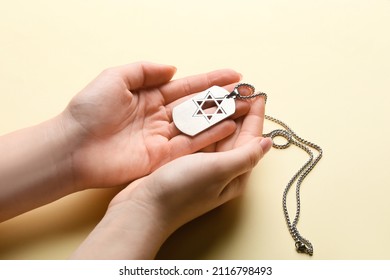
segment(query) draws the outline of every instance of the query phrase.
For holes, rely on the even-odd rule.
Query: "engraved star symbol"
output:
[[[205,97],[205,98],[197,100],[193,100],[197,107],[197,108],[193,116],[194,117],[204,117],[208,122],[216,115],[226,115],[226,111],[222,108],[221,103],[223,102],[224,98],[225,97],[214,97],[210,90]]]

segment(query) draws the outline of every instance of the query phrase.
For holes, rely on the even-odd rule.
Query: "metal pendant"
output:
[[[218,86],[214,86],[202,92],[201,92],[192,98],[174,107],[172,114],[173,121],[178,129],[182,132],[188,135],[193,136],[203,131],[229,117],[235,112],[235,102],[234,98],[226,98],[229,96],[229,92],[223,88]]]

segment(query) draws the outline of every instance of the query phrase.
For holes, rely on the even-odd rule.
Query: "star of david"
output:
[[[197,108],[193,116],[194,117],[204,117],[209,123],[215,115],[226,115],[226,111],[222,108],[221,103],[223,102],[224,98],[225,97],[214,97],[212,93],[209,91],[206,96],[205,98],[197,100],[193,100],[197,107]]]

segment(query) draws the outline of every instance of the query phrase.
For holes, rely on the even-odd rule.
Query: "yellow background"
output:
[[[176,78],[222,68],[232,68],[243,74],[245,81],[268,93],[267,114],[283,119],[301,136],[321,145],[324,150],[324,158],[302,186],[302,214],[298,228],[314,245],[314,259],[390,259],[389,151],[390,37],[390,0],[341,0],[315,1],[311,0],[235,1],[221,0],[173,1],[77,0],[59,1],[40,0],[32,1],[0,1],[0,134],[38,123],[61,112],[69,100],[104,68],[141,60],[171,64],[178,67]],[[164,244],[157,258],[212,259],[311,259],[296,253],[282,214],[281,199],[285,184],[306,159],[304,152],[291,148],[283,151],[272,150],[255,169],[244,196],[184,226]],[[73,195],[0,224],[0,259],[65,259],[78,246],[102,216],[115,190],[92,190]],[[290,211],[294,213],[294,202],[290,199]]]

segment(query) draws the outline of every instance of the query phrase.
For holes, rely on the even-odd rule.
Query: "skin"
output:
[[[233,120],[226,121],[204,133],[192,138],[179,133],[172,122],[171,112],[174,105],[195,93],[206,89],[212,85],[230,87],[240,79],[240,75],[235,71],[226,69],[175,80],[171,80],[176,71],[176,67],[145,62],[139,62],[105,70],[79,93],[71,101],[64,111],[57,116],[43,123],[8,134],[0,137],[0,201],[0,221],[3,221],[72,193],[90,188],[110,187],[125,184],[150,173],[162,165],[178,157],[195,152],[226,137],[234,132],[236,125]],[[249,107],[242,103],[237,110],[237,117],[247,112]]]
[[[257,100],[252,105],[250,110],[246,116],[237,120],[237,129],[231,136],[208,147],[208,152],[200,152],[179,158],[159,168],[151,174],[132,183],[121,192],[112,200],[104,217],[71,258],[83,259],[153,259],[164,241],[177,229],[189,221],[242,194],[245,188],[245,184],[252,169],[272,146],[272,140],[268,138],[264,139],[261,137],[264,109],[263,100]]]
[[[231,91],[242,75],[232,70],[224,69],[172,81],[176,68],[172,66],[142,62],[106,69],[70,101],[65,110],[50,120],[0,137],[0,222],[70,194],[90,188],[110,187],[130,184],[113,199],[102,221],[74,254],[73,258],[153,258],[164,240],[181,225],[198,216],[239,195],[250,171],[272,144],[270,139],[261,139],[264,116],[264,103],[261,98],[253,101],[236,101],[236,112],[232,117],[193,137],[181,134],[172,122],[172,108],[193,95],[214,85],[222,86]]]

